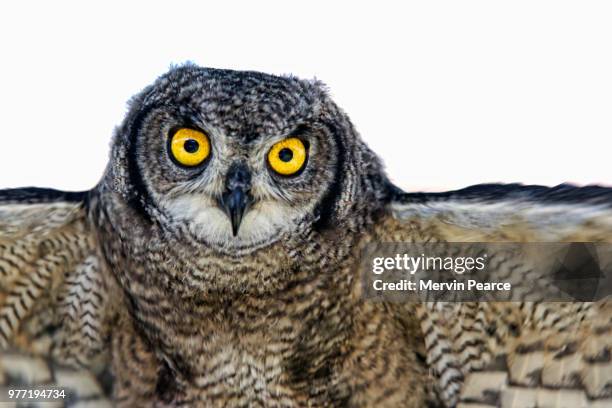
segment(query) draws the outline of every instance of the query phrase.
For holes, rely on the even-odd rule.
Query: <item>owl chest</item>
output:
[[[307,331],[312,323],[307,321],[299,321],[287,316],[269,319],[251,319],[238,329],[235,325],[213,324],[208,328],[216,335],[206,338],[201,345],[201,349],[190,358],[198,362],[197,375],[190,381],[198,398],[209,401],[219,398],[223,401],[238,405],[254,405],[258,402],[265,401],[267,405],[276,400],[291,401],[299,406],[315,404],[316,400],[333,388],[335,381],[335,374],[331,368],[340,354],[329,338],[307,335]]]
[[[210,355],[210,360],[205,366],[201,377],[193,382],[198,390],[199,396],[208,399],[221,398],[226,399],[238,396],[245,402],[251,402],[259,399],[264,400],[268,399],[270,395],[270,383],[274,383],[282,371],[277,359],[273,356],[251,348],[239,343],[232,343],[226,342],[224,346],[218,346]]]
[[[225,403],[230,402],[237,405],[250,405],[263,401],[272,401],[283,395],[295,401],[297,391],[294,386],[294,381],[290,366],[292,358],[296,351],[289,331],[284,339],[274,331],[243,333],[217,331],[215,337],[204,343],[199,359],[201,365],[197,368],[198,374],[191,382],[194,387],[191,391],[196,393],[199,399],[210,401],[221,399]]]

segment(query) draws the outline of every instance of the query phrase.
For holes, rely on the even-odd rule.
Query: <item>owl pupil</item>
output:
[[[279,159],[284,162],[289,162],[293,157],[293,153],[291,149],[287,148],[283,148],[279,153]]]
[[[196,140],[192,139],[189,139],[184,142],[184,150],[189,153],[193,153],[197,152],[199,148],[199,144]]]

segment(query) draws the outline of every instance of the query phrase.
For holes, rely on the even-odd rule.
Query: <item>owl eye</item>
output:
[[[283,140],[273,145],[268,154],[268,162],[270,166],[276,173],[286,176],[295,174],[303,168],[306,162],[307,154],[307,150],[304,144],[300,139],[293,137]]]
[[[210,153],[210,144],[208,138],[203,132],[188,128],[181,128],[172,135],[170,142],[170,152],[173,159],[182,166],[193,167],[199,165],[204,162]]]

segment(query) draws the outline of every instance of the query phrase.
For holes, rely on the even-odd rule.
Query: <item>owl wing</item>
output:
[[[420,305],[418,315],[424,336],[428,362],[438,384],[438,389],[446,406],[475,407],[612,407],[612,303],[609,299],[596,302],[470,302],[465,303],[429,302]],[[478,185],[461,190],[443,193],[395,193],[390,205],[393,216],[385,222],[383,240],[423,242],[434,240],[449,242],[612,242],[612,189],[597,186],[579,187],[564,185],[551,187],[512,185]]]
[[[100,378],[107,376],[108,340],[113,308],[108,295],[107,283],[93,228],[86,215],[88,193],[70,193],[47,189],[27,188],[0,190],[0,386],[41,386],[50,384],[67,388],[76,394],[72,401],[81,397],[90,402],[104,394]]]

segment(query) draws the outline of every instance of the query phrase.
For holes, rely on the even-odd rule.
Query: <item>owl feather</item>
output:
[[[427,350],[428,363],[434,372],[444,401],[448,406],[555,407],[602,407],[612,405],[612,361],[610,354],[612,343],[612,310],[610,300],[605,299],[597,302],[471,302],[461,303],[433,302],[423,303],[418,311]],[[578,187],[563,185],[552,188],[516,185],[480,185],[446,193],[400,193],[391,201],[392,226],[383,227],[383,237],[401,241],[412,241],[416,230],[420,236],[443,242],[612,242],[612,190],[598,186]]]
[[[112,311],[102,271],[104,266],[84,211],[86,193],[66,193],[45,189],[0,190],[0,349],[5,350],[0,358],[4,372],[2,384],[6,386],[65,386],[69,390],[77,393],[73,400],[104,402],[104,392],[95,376],[108,370],[108,338]],[[50,365],[48,358],[56,362]]]
[[[125,119],[114,134],[109,165],[99,184],[87,192],[73,193],[31,188],[0,191],[0,384],[11,386],[59,385],[72,390],[71,402],[124,406],[407,407],[600,407],[612,405],[611,301],[589,302],[449,302],[400,303],[372,301],[364,298],[359,266],[360,251],[371,242],[445,243],[464,242],[612,242],[612,190],[604,187],[481,185],[444,193],[404,193],[390,183],[378,158],[361,139],[346,114],[334,103],[322,83],[260,73],[201,68],[190,64],[172,69],[132,99]]]

